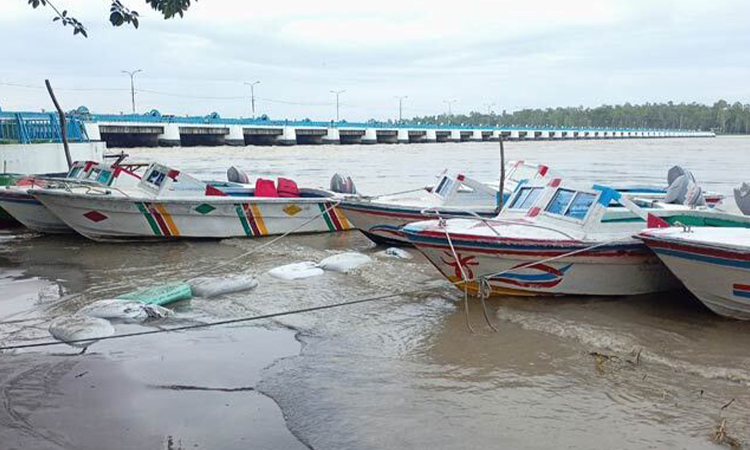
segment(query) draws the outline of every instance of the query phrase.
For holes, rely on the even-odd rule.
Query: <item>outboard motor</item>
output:
[[[668,173],[668,180],[669,186],[664,200],[666,203],[679,204],[687,206],[704,206],[706,203],[702,193],[702,189],[698,186],[692,173],[680,166],[673,166]]]
[[[227,171],[227,178],[229,182],[232,182],[244,184],[249,184],[249,179],[248,175],[244,172],[238,169],[234,166],[231,166]]]
[[[735,201],[737,205],[741,212],[745,215],[750,215],[750,184],[743,182],[739,188],[734,188],[734,195]]]
[[[337,173],[331,178],[330,185],[330,190],[337,193],[344,194],[356,194],[357,192],[356,188],[350,176],[343,174]]]

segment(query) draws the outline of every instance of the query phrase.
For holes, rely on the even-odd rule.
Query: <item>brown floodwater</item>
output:
[[[715,448],[710,435],[725,418],[728,435],[743,441],[750,441],[750,324],[716,317],[687,292],[616,298],[493,298],[487,303],[497,334],[486,325],[480,305],[471,303],[468,318],[477,333],[468,331],[459,292],[449,286],[415,250],[412,259],[389,259],[358,232],[290,237],[224,269],[227,273],[250,272],[259,276],[260,285],[252,291],[180,303],[173,318],[145,324],[115,324],[118,333],[276,312],[430,286],[437,289],[376,302],[248,324],[101,342],[81,356],[67,346],[0,353],[0,449],[129,449],[133,448],[314,449],[598,448]],[[24,321],[0,324],[0,342],[7,344],[46,341],[49,318],[73,312],[85,304],[150,284],[183,279],[255,247],[265,240],[182,241],[159,244],[97,244],[78,237],[47,237],[13,229],[0,235],[0,319]],[[158,160],[207,179],[220,179],[232,163],[255,177],[288,176],[303,184],[325,186],[334,171],[349,172],[362,193],[387,193],[427,184],[446,167],[482,180],[497,180],[498,154],[497,143],[352,146],[141,149],[129,150],[134,159]],[[727,193],[745,179],[750,162],[750,137],[712,139],[506,143],[508,158],[542,162],[574,180],[665,184],[667,169],[674,164],[686,165],[706,189]],[[293,262],[319,259],[348,249],[370,255],[374,260],[348,274],[330,273],[304,280],[282,281],[265,274],[270,268]]]

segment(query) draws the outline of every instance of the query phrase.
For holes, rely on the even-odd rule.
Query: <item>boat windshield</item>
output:
[[[73,179],[77,179],[81,173],[82,171],[82,167],[80,166],[76,166],[72,167],[67,176],[67,178]]]
[[[434,192],[442,197],[447,197],[453,187],[455,182],[445,175],[438,184],[437,188],[435,188]]]
[[[107,185],[110,180],[111,172],[107,170],[102,170],[96,180],[98,182]]]
[[[584,192],[579,192],[566,189],[558,189],[546,208],[545,211],[551,214],[561,215],[575,219],[580,220],[585,218],[596,197],[596,194]]]
[[[513,209],[527,210],[534,204],[544,188],[540,187],[524,187],[519,190],[519,192],[508,208]]]

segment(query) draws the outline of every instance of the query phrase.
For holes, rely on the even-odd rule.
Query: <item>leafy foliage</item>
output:
[[[184,12],[188,10],[191,5],[191,0],[145,0],[153,9],[162,13],[165,19],[170,19],[178,15],[183,18]]]
[[[128,23],[137,29],[139,26],[139,12],[130,9],[123,4],[121,0],[111,0],[109,20],[112,25],[118,27]],[[148,5],[163,15],[165,19],[171,19],[178,15],[183,18],[185,12],[190,8],[192,0],[145,0]],[[52,8],[56,15],[52,21],[60,21],[64,27],[70,25],[73,29],[73,35],[80,34],[87,38],[87,31],[83,24],[75,18],[68,15],[67,9],[60,12],[50,0],[28,0],[28,4],[35,9],[41,6],[48,6]]]
[[[541,109],[523,109],[512,113],[490,114],[472,112],[467,115],[443,115],[419,117],[412,118],[412,122],[435,124],[506,125],[519,125],[568,127],[632,127],[703,130],[731,134],[750,134],[750,105],[737,102],[731,105],[724,100],[720,100],[711,105],[692,103],[648,103],[641,105],[633,105],[629,103],[622,105],[603,105],[591,108],[577,107],[564,107]]]
[[[130,10],[122,4],[120,0],[112,0],[109,19],[113,26],[120,26],[126,23],[132,24],[137,29],[139,26],[139,14],[135,11]]]

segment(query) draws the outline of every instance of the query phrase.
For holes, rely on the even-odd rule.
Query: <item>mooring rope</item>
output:
[[[182,326],[178,327],[127,333],[98,337],[66,341],[49,341],[27,344],[20,344],[0,347],[0,351],[8,350],[43,347],[66,344],[82,343],[125,338],[204,328],[259,320],[317,311],[389,299],[401,296],[413,295],[441,289],[445,286],[432,286],[369,297],[350,301],[248,317],[239,318]],[[446,229],[446,234],[449,245],[462,275],[462,280],[449,283],[457,287],[462,284],[464,289],[464,311],[467,327],[471,332],[475,333],[468,319],[468,285],[472,282],[479,282],[478,292],[487,324],[496,332],[500,331],[490,322],[484,300],[485,296],[491,295],[490,278],[524,269],[589,251],[596,248],[631,239],[630,237],[617,239],[599,243],[559,255],[533,262],[494,273],[479,275],[472,278],[467,277],[459,260],[452,241]],[[0,322],[0,326],[6,323],[18,323],[26,320],[19,320],[7,322]]]

